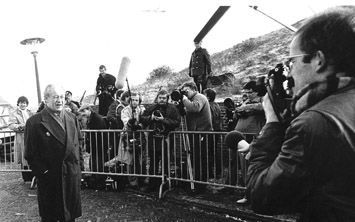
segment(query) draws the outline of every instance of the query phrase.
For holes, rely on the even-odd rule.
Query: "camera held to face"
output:
[[[170,96],[172,100],[173,101],[177,103],[177,105],[176,106],[181,116],[184,116],[186,114],[184,106],[182,102],[183,95],[187,96],[187,92],[182,90],[183,89],[177,89],[173,91],[170,95]]]
[[[183,89],[175,89],[171,94],[171,96],[170,94],[172,100],[176,102],[178,102],[182,100],[183,96],[183,95],[187,96],[187,92],[182,90]]]
[[[258,78],[256,82],[255,90],[258,94],[258,96],[263,96],[268,93],[276,114],[283,120],[287,117],[284,115],[288,115],[288,112],[285,112],[285,110],[289,111],[290,106],[292,98],[291,90],[294,85],[294,81],[292,77],[287,77],[287,69],[282,63],[278,63],[275,68],[269,71],[267,77],[263,76]],[[286,90],[284,86],[287,80],[286,86]]]

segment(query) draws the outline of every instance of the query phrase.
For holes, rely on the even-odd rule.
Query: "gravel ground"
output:
[[[185,206],[176,204],[171,202],[129,192],[120,192],[98,191],[86,189],[82,191],[82,202],[83,216],[76,220],[79,221],[91,222],[114,221],[177,221],[236,221],[217,214],[205,211],[187,204]],[[29,189],[30,184],[22,182],[21,173],[16,173],[0,172],[0,222],[40,221],[37,202],[36,190]]]

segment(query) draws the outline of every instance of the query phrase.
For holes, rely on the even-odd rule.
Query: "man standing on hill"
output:
[[[110,105],[114,100],[114,95],[117,89],[115,86],[116,79],[113,75],[109,74],[106,73],[106,68],[104,65],[100,65],[99,69],[100,71],[99,77],[98,77],[97,81],[96,90],[97,94],[96,94],[99,100],[99,114],[103,116],[107,116],[108,108]]]
[[[211,65],[210,56],[207,51],[207,50],[201,47],[201,41],[199,42],[195,42],[195,47],[196,47],[191,56],[189,67],[189,77],[193,77],[194,81],[196,84],[199,92],[202,93],[205,88],[206,90],[207,86],[207,77],[211,75]]]

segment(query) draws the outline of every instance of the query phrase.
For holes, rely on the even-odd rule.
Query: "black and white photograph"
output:
[[[264,0],[70,0],[55,1],[41,0],[0,1],[2,32],[0,39],[0,67],[2,71],[0,93],[0,222],[166,222],[215,221],[258,222],[355,222],[355,5],[352,0],[298,1]]]

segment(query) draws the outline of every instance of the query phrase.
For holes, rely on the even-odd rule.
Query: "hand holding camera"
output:
[[[164,119],[164,118],[161,112],[159,111],[161,110],[155,110],[152,114],[152,120],[156,121],[160,121]]]

